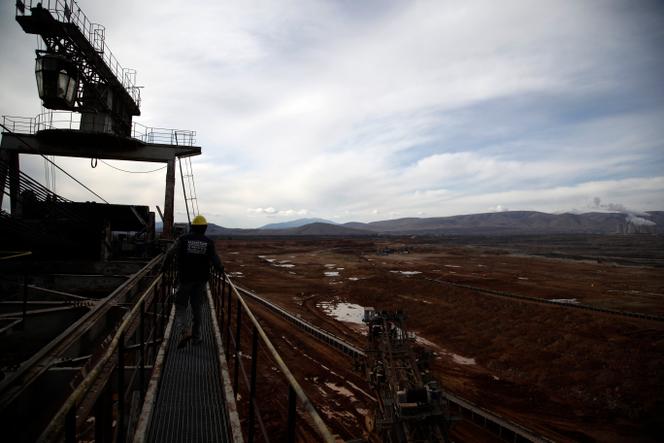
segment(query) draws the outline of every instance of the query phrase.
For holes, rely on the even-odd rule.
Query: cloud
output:
[[[272,215],[277,213],[277,209],[276,211],[273,207],[269,207],[267,208],[250,208],[246,211],[250,213],[261,214],[265,214]]]
[[[308,210],[304,209],[297,210],[293,209],[285,209],[287,210],[282,210],[277,213],[279,214],[277,215],[286,217],[295,216],[304,216],[308,214]]]
[[[124,66],[138,68],[138,83],[144,85],[141,123],[195,130],[204,155],[193,160],[200,209],[224,226],[258,226],[273,218],[309,215],[367,222],[388,216],[449,215],[506,208],[558,211],[587,207],[595,195],[636,211],[664,208],[664,186],[660,185],[664,168],[664,96],[660,75],[664,67],[664,15],[654,2],[626,8],[615,2],[564,0],[543,5],[523,0],[444,2],[328,2],[324,1],[254,2],[203,1],[185,10],[176,0],[132,2],[122,0],[82,5],[92,20],[107,25],[107,43]],[[0,90],[0,113],[34,115],[40,111],[34,81],[34,39],[25,35],[14,20],[12,4],[1,5],[0,50],[6,57],[0,75],[12,87]],[[133,178],[101,167],[91,171],[86,161],[57,160],[110,201],[163,205],[163,173]],[[59,176],[59,189],[68,198],[91,199],[88,194]],[[38,178],[43,175],[41,159],[22,156],[22,164]],[[181,194],[176,198],[176,212],[185,210]]]
[[[278,210],[272,207],[265,208],[250,208],[246,211],[251,214],[262,214],[270,216],[281,216],[285,217],[290,216],[302,216],[306,215],[310,212],[305,209],[301,209],[297,210],[293,209]]]

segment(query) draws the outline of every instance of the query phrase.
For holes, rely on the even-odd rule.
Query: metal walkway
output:
[[[203,305],[202,334],[203,342],[198,345],[189,344],[181,349],[176,348],[180,332],[173,330],[165,359],[155,403],[145,441],[150,442],[223,442],[230,441],[227,414],[218,354],[210,308],[207,298]]]

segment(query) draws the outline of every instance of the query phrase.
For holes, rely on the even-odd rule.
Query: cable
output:
[[[47,156],[38,152],[35,153],[39,155],[73,180],[105,203],[110,204],[109,202],[73,176],[54,162],[47,158]],[[13,135],[22,143],[27,147],[34,151],[38,151],[28,143],[20,136],[15,133],[3,124],[0,122],[0,126],[7,132]]]
[[[98,160],[107,166],[113,169],[123,172],[135,174],[150,173],[156,172],[164,169],[168,166],[166,165],[164,166],[153,170],[145,171],[131,171],[119,168],[110,164],[103,160]]]

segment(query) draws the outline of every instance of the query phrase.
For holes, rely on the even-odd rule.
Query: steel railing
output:
[[[246,428],[243,434],[247,436],[247,443],[253,443],[257,429],[261,432],[264,441],[279,441],[296,442],[300,429],[299,440],[310,440],[312,436],[308,435],[301,427],[296,429],[298,406],[305,414],[304,423],[313,428],[317,441],[334,442],[334,438],[297,381],[278,353],[234,284],[224,275],[214,273],[210,281],[210,289],[215,307],[214,314],[221,331],[221,337],[232,377],[232,383],[235,396],[245,398],[247,407],[245,423]],[[270,401],[287,401],[286,426],[279,429],[267,428],[260,412],[257,400],[259,359],[265,359],[262,368],[273,366],[280,372],[287,386],[287,392],[282,395],[270,384],[275,382],[264,377],[262,386],[270,390]],[[248,375],[245,361],[248,355],[250,362],[250,374]],[[242,375],[243,387],[238,383]]]
[[[26,134],[35,134],[39,131],[53,129],[80,129],[81,114],[67,111],[51,111],[50,110],[41,113],[34,117],[16,116],[2,116],[3,124],[9,131]]]
[[[123,68],[105,43],[104,29],[101,25],[91,22],[74,0],[17,0],[16,5],[16,16],[22,16],[32,14],[31,9],[39,4],[53,15],[58,21],[75,25],[97,52],[107,66],[126,90],[139,108],[140,106],[140,89],[136,84],[136,70]]]
[[[34,117],[14,116],[2,115],[2,123],[9,131],[22,134],[35,134],[40,131],[57,129],[72,130],[80,130],[81,120],[81,114],[76,112],[64,111],[51,111],[49,110],[41,113]],[[194,146],[196,139],[196,132],[191,130],[186,130],[154,127],[150,127],[137,122],[133,122],[130,136],[145,143],[156,144],[163,144],[185,146]]]
[[[166,262],[164,272],[157,275],[148,287],[138,298],[129,312],[123,317],[110,342],[94,365],[61,407],[37,441],[44,442],[63,440],[69,442],[101,438],[105,441],[123,442],[131,439],[129,434],[138,421],[137,407],[143,403],[159,345],[163,341],[172,306],[175,276],[174,262],[172,258]]]
[[[165,128],[149,127],[136,122],[133,122],[131,136],[146,143],[155,144],[164,144],[186,146],[193,146],[196,140],[196,132],[189,130],[171,129]]]
[[[364,359],[365,355],[364,351],[358,347],[347,342],[342,338],[337,336],[314,325],[309,322],[290,313],[277,305],[242,287],[236,286],[239,291],[254,300],[263,305],[284,319],[295,325],[298,328],[306,332],[326,345],[334,348],[348,355],[354,359]]]

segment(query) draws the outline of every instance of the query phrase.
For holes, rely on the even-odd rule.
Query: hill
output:
[[[376,233],[366,230],[355,229],[335,224],[317,222],[286,229],[265,229],[261,228],[257,229],[226,228],[213,224],[208,225],[207,235],[214,237],[221,237],[225,236],[229,237],[240,236],[359,236],[376,235]]]
[[[324,219],[316,218],[302,218],[304,219],[299,219],[285,222],[268,224],[261,227],[259,229],[269,230],[280,229],[285,229],[296,228],[307,225],[315,223],[323,223],[332,225],[336,225],[336,223]]]
[[[280,231],[280,235],[314,236],[358,236],[375,235],[375,233],[367,230],[357,229],[339,225],[317,222],[319,223],[313,223],[295,228]]]
[[[292,222],[295,226],[288,228],[264,228],[250,229],[228,228],[213,224],[209,225],[207,234],[214,237],[255,236],[350,236],[383,235],[541,235],[568,234],[598,234],[602,235],[623,234],[664,234],[664,211],[652,211],[640,214],[608,213],[593,212],[582,214],[553,214],[531,211],[511,211],[509,212],[474,214],[446,217],[418,218],[405,218],[367,223],[351,222],[342,225],[323,222],[314,222],[301,225],[300,222],[307,219],[296,220]],[[291,222],[273,225],[287,225]]]
[[[509,212],[474,214],[446,217],[424,218],[406,218],[365,223],[352,222],[342,225],[355,229],[362,229],[382,234],[461,235],[565,234],[612,234],[645,233],[664,233],[664,211],[654,211],[638,215],[633,214],[613,213],[553,214],[531,211],[511,211]]]

